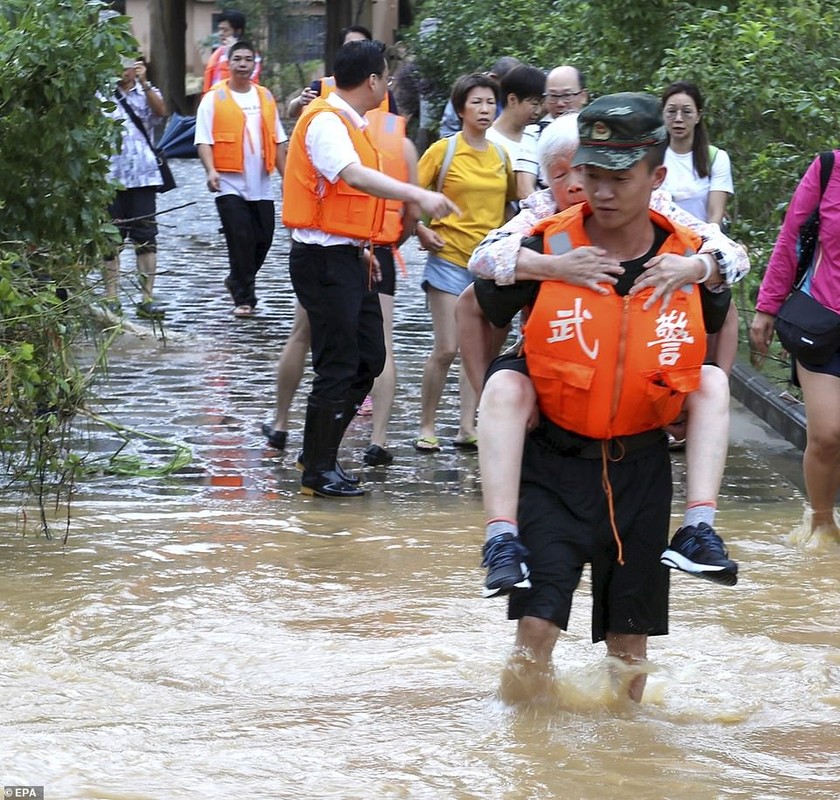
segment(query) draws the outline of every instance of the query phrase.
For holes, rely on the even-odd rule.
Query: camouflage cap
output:
[[[581,110],[578,120],[580,144],[571,166],[592,165],[611,170],[628,170],[644,157],[650,148],[665,141],[667,136],[660,100],[649,94],[625,92],[600,97]]]

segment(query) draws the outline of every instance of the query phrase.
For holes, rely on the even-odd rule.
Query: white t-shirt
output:
[[[238,92],[231,90],[231,95],[247,117],[243,147],[244,153],[243,173],[220,172],[220,195],[235,194],[248,201],[273,200],[270,177],[265,168],[261,153],[262,149],[262,128],[261,113],[258,90],[252,85],[248,92]],[[213,144],[214,92],[208,92],[202,99],[197,111],[196,118],[195,144]],[[276,120],[278,138],[282,143],[288,140],[278,116]]]
[[[711,191],[721,191],[733,195],[734,191],[729,155],[723,149],[716,149],[711,167],[711,175],[701,179],[694,171],[693,153],[678,154],[669,147],[666,151],[664,164],[667,168],[667,175],[661,189],[670,193],[674,202],[683,209],[704,222],[708,222],[708,211],[707,206],[708,196]]]
[[[520,155],[524,138],[524,134],[520,141],[513,140],[507,137],[491,126],[486,132],[486,136],[487,140],[500,145],[507,151],[511,165],[515,165]]]
[[[338,182],[340,173],[350,164],[362,162],[355,149],[346,126],[337,115],[327,112],[321,112],[316,115],[307,128],[305,139],[307,154],[322,179],[334,184]],[[292,230],[292,239],[301,243],[328,246],[343,244],[359,244],[360,240],[328,233],[318,229],[309,229],[297,228]],[[349,113],[356,124],[362,128],[367,126],[366,119],[358,115],[355,110],[333,91],[326,99],[328,103]]]
[[[540,126],[537,124],[527,125],[524,130],[518,153],[516,159],[512,160],[514,172],[521,172],[537,176],[540,172],[540,168],[538,156],[538,145],[540,133]]]

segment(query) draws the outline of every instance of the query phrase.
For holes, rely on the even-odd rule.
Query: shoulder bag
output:
[[[165,156],[162,151],[153,145],[143,124],[129,104],[126,97],[122,93],[117,92],[116,97],[132,121],[144,137],[148,145],[155,156],[158,168],[160,172],[163,183],[155,188],[158,193],[164,193],[176,188],[177,184],[175,180]]]
[[[817,206],[800,228],[797,244],[798,255],[796,276],[792,292],[781,306],[775,320],[774,327],[782,345],[796,360],[817,365],[825,364],[840,347],[840,316],[814,299],[803,287],[812,268],[819,232],[819,212],[820,204],[834,164],[834,152],[820,153],[820,197]]]

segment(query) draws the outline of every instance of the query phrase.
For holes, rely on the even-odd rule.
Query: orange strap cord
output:
[[[406,263],[401,253],[399,248],[392,244],[392,249],[394,257],[395,262],[399,267],[401,275],[404,279],[408,277],[408,273]]]
[[[363,243],[363,247],[366,247],[369,253],[368,264],[368,272],[369,276],[368,283],[368,289],[372,290],[374,285],[373,274],[373,260],[375,256],[373,242]],[[391,245],[391,249],[396,263],[400,268],[400,272],[403,278],[407,278],[408,273],[405,261],[398,247]]]
[[[614,502],[613,493],[608,474],[608,463],[612,461],[616,462],[621,460],[624,455],[624,448],[621,444],[621,453],[617,458],[612,458],[608,452],[608,440],[602,440],[601,444],[602,458],[602,485],[606,496],[610,523],[614,539],[617,545],[617,561],[623,567],[625,563],[623,557],[623,544],[618,531],[615,516]]]

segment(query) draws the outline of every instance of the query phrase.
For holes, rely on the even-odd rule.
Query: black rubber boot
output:
[[[336,459],[335,466],[335,470],[342,478],[346,482],[352,485],[356,485],[360,483],[360,478],[356,475],[346,472],[340,462]],[[301,449],[298,454],[295,466],[298,471],[304,471],[303,451]]]
[[[364,496],[364,490],[345,480],[337,469],[336,457],[339,445],[344,432],[344,401],[332,401],[309,397],[304,428],[304,438],[303,459],[304,469],[301,481],[301,493],[308,495],[329,498],[351,498]]]

